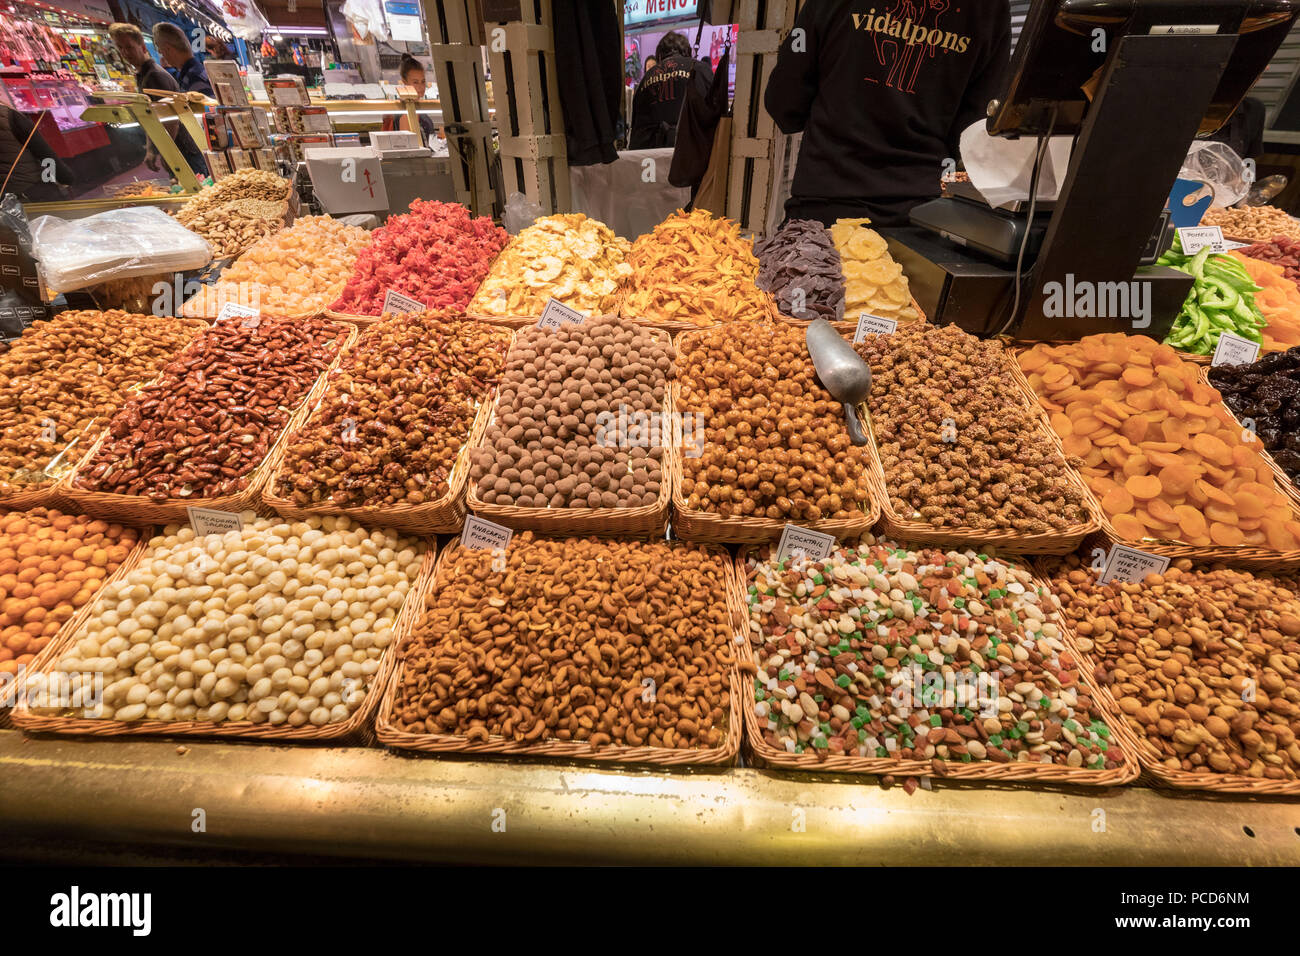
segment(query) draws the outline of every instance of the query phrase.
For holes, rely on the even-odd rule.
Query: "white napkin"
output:
[[[993,208],[1012,208],[1016,202],[1028,199],[1034,159],[1039,140],[1032,137],[1022,137],[1016,140],[988,136],[984,120],[979,120],[962,133],[960,142],[961,156],[971,182]],[[1038,200],[1054,201],[1067,172],[1073,138],[1066,136],[1051,137],[1041,169],[1038,186]]]

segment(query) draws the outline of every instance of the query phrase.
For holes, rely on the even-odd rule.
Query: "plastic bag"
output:
[[[516,235],[542,216],[542,210],[539,204],[532,202],[523,193],[515,192],[510,195],[502,214],[502,225],[510,235]]]
[[[212,250],[207,242],[155,207],[120,208],[77,220],[66,220],[44,215],[31,222],[32,250],[47,289],[55,295],[118,279],[164,273],[183,272],[204,267],[212,258]]]
[[[1246,197],[1250,189],[1250,184],[1245,177],[1246,165],[1240,156],[1230,147],[1222,143],[1210,141],[1193,141],[1177,178],[1202,182],[1209,186],[1214,195],[1212,206],[1230,207]]]

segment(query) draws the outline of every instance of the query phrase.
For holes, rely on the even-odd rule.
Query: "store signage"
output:
[[[425,304],[392,290],[387,290],[385,296],[382,309],[382,313],[397,315],[422,313],[427,310]]]
[[[1142,583],[1148,574],[1162,574],[1169,568],[1170,558],[1141,551],[1127,546],[1117,544],[1112,546],[1100,578],[1101,584],[1117,580],[1130,583]]]
[[[834,536],[787,523],[784,527],[777,549],[777,561],[782,562],[788,559],[821,561],[829,557],[836,543]]]
[[[385,0],[383,5],[392,40],[407,42],[422,42],[423,38],[419,8],[418,4],[412,0]]]
[[[221,535],[231,531],[242,531],[242,519],[239,513],[196,507],[188,507],[187,511],[190,523],[197,537],[204,537],[211,534]]]
[[[503,550],[508,547],[513,533],[512,529],[469,514],[465,520],[461,536],[461,546],[467,549]]]
[[[539,328],[556,330],[566,324],[581,325],[587,317],[584,313],[563,304],[552,298],[549,299],[537,324]]]
[[[855,344],[864,340],[867,334],[872,333],[887,335],[893,334],[897,328],[897,320],[884,318],[867,313],[860,313],[858,323],[853,340]]]
[[[1259,344],[1232,333],[1224,331],[1220,334],[1216,348],[1212,358],[1211,366],[1251,364],[1257,360],[1260,348]]]
[[[671,18],[682,18],[698,15],[698,0],[627,0],[624,16],[625,24],[636,24]]]
[[[1213,253],[1222,253],[1227,251],[1220,226],[1199,226],[1198,227],[1182,228],[1177,230],[1184,254],[1193,255],[1208,246]]]

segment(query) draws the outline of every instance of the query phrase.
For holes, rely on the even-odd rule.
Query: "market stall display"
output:
[[[757,670],[743,704],[750,744],[761,761],[779,767],[906,776],[933,775],[964,779],[1044,781],[1113,786],[1138,776],[1131,755],[1115,742],[1089,677],[1061,632],[1052,596],[1027,567],[971,550],[913,549],[868,535],[836,548],[825,561],[780,561],[768,550],[742,552],[739,565],[748,593],[749,645]]]
[[[627,278],[632,274],[628,261],[629,243],[598,221],[577,213],[541,217],[514,237],[496,259],[467,309],[471,316],[509,321],[520,326],[537,320],[551,299],[590,316],[615,313]]]
[[[1143,582],[1100,582],[1098,572],[1071,555],[1053,566],[1049,577],[1085,661],[1096,662],[1096,675],[1107,710],[1123,719],[1114,729],[1125,747],[1132,750],[1146,771],[1168,786],[1254,794],[1300,793],[1300,678],[1300,585],[1292,578],[1178,561],[1164,575],[1148,575]]]
[[[1270,460],[1276,465],[1280,482],[1295,495],[1300,474],[1300,376],[1300,348],[1293,348],[1281,353],[1274,353],[1248,365],[1221,365],[1208,370],[1206,381],[1221,392],[1223,402],[1242,425],[1246,425],[1268,452]]]
[[[101,429],[129,398],[134,387],[151,380],[205,325],[195,320],[129,314],[117,311],[68,311],[31,328],[0,355],[0,495],[0,504],[15,509],[53,502],[54,484],[77,464]]]
[[[1015,360],[998,341],[983,341],[953,326],[935,327],[923,324],[903,327],[891,335],[868,334],[855,348],[872,369],[870,420],[877,455],[872,460],[873,489],[882,506],[885,532],[912,543],[994,543],[1012,551],[1065,553],[1098,527],[1088,511],[1085,489],[1075,480],[1032,397],[1023,393],[1013,367]]]
[[[1257,289],[1252,295],[1256,306],[1266,323],[1262,330],[1262,351],[1279,351],[1300,344],[1300,290],[1291,279],[1286,278],[1283,267],[1233,251],[1228,254],[1241,264]]]
[[[284,454],[263,495],[265,503],[286,517],[346,514],[356,520],[420,534],[458,531],[463,522],[470,451],[485,430],[512,333],[506,329],[431,312],[387,317],[365,330],[329,378],[323,398],[308,420],[286,439]]]
[[[700,209],[687,214],[679,210],[633,243],[628,258],[631,274],[620,312],[625,318],[675,331],[724,323],[775,318],[775,306],[771,294],[757,288],[758,262],[754,255],[752,241],[741,236],[738,224]]]
[[[216,257],[227,258],[239,255],[260,239],[283,228],[289,211],[290,183],[268,171],[253,169],[242,169],[201,190],[176,212],[176,220],[209,242]]]
[[[865,312],[878,317],[897,321],[900,325],[925,319],[912,298],[908,280],[901,267],[890,255],[886,240],[878,233],[868,227],[870,220],[865,218],[837,220],[830,228],[830,234],[840,257],[846,284],[845,316],[855,323],[860,314]]]
[[[300,218],[288,228],[264,237],[249,247],[231,266],[224,270],[216,283],[204,286],[183,305],[182,314],[214,319],[220,315],[222,306],[231,303],[275,315],[304,317],[321,313],[338,295],[355,264],[358,254],[370,240],[370,234],[362,228],[346,225],[325,215]]]
[[[770,236],[754,241],[754,253],[759,261],[757,288],[771,292],[780,315],[803,320],[823,318],[829,321],[843,320],[845,316],[845,282],[840,256],[827,230],[820,222],[811,220],[791,220]]]
[[[494,417],[471,461],[469,509],[507,527],[569,533],[662,533],[668,517],[674,440],[670,390],[675,374],[675,352],[667,333],[625,324],[613,315],[552,329],[536,326],[518,331],[507,361]]]
[[[130,398],[77,469],[61,481],[58,491],[89,513],[141,521],[181,520],[190,505],[238,512],[253,503],[272,470],[287,425],[299,410],[305,415],[308,398],[355,331],[325,319],[265,319],[217,323],[185,348],[159,377]]]
[[[508,234],[486,217],[474,217],[460,204],[415,200],[408,213],[395,216],[371,234],[371,243],[362,251],[339,297],[330,307],[332,317],[371,320],[382,314],[386,294],[391,291],[416,301],[433,311],[464,311],[479,288],[493,262],[509,240]]]
[[[1162,555],[1220,560],[1251,567],[1300,567],[1300,523],[1254,438],[1248,443],[1214,388],[1199,381],[1197,366],[1180,360],[1172,348],[1142,336],[1104,334],[1057,346],[1042,344],[1022,352],[1018,360],[1068,457],[1080,459],[1080,470],[1107,535]]]
[[[1210,356],[1215,352],[1221,333],[1226,331],[1262,345],[1265,320],[1255,302],[1254,293],[1261,291],[1243,265],[1231,256],[1212,252],[1208,245],[1191,257],[1183,253],[1180,239],[1176,236],[1173,245],[1157,261],[1159,265],[1172,267],[1193,276],[1193,285],[1165,341],[1179,350],[1202,356]]]
[[[1300,240],[1279,236],[1268,241],[1260,242],[1233,251],[1232,253],[1282,266],[1285,278],[1294,282],[1300,279]]]
[[[244,512],[240,529],[198,537],[189,526],[170,525],[151,540],[133,568],[106,587],[85,623],[66,638],[52,670],[69,678],[73,691],[103,681],[100,713],[65,715],[60,708],[16,708],[12,719],[17,726],[47,732],[105,735],[158,733],[263,737],[290,740],[333,739],[359,730],[372,714],[393,665],[392,649],[418,614],[432,567],[432,552],[389,531],[364,529],[345,518],[314,518],[292,523]]]
[[[1300,222],[1279,208],[1271,206],[1245,206],[1226,208],[1219,206],[1210,206],[1201,218],[1202,226],[1219,226],[1224,236],[1235,240],[1251,242],[1267,241],[1277,237],[1284,237],[1293,240],[1300,240]]]
[[[675,534],[687,540],[727,542],[763,541],[778,538],[787,521],[840,536],[865,532],[880,516],[879,506],[869,491],[870,453],[851,444],[841,408],[819,382],[804,341],[804,327],[772,322],[754,322],[681,333],[677,338],[678,382],[674,389],[674,408],[688,437],[675,461],[673,500]]]
[[[515,534],[503,555],[488,549],[469,549],[455,542],[441,556],[428,612],[400,648],[400,663],[378,714],[377,737],[390,746],[428,751],[520,754],[672,765],[733,763],[739,749],[741,721],[734,708],[738,689],[733,638],[742,621],[728,556],[722,550],[662,541],[624,541],[593,538],[545,539],[526,532]]]
[[[88,603],[105,581],[121,566],[137,543],[138,531],[117,524],[40,507],[0,514],[0,626],[0,674],[19,675],[37,668],[34,662],[59,633]]]

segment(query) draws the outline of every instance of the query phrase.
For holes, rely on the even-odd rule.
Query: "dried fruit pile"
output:
[[[391,290],[423,303],[430,311],[464,311],[510,236],[487,217],[474,217],[460,204],[415,199],[408,214],[391,217],[385,225],[371,232],[371,244],[360,252],[353,271],[338,301],[330,307],[340,313],[380,316],[386,293]]]
[[[795,568],[750,558],[748,565],[749,636],[758,666],[753,707],[768,745],[789,752],[932,761],[934,772],[943,773],[945,762],[1047,763],[1101,770],[1121,762],[1099,710],[1078,678],[1078,668],[1056,624],[1046,618],[1055,602],[1026,569],[970,551],[908,550],[866,535],[856,546],[839,546],[827,560]]]
[[[611,314],[615,308],[624,282],[632,271],[626,260],[630,244],[598,221],[576,213],[542,217],[516,235],[493,264],[467,311],[472,314],[496,317],[539,317],[550,298],[586,314]]]
[[[1300,241],[1282,236],[1278,236],[1267,242],[1261,242],[1233,251],[1242,255],[1281,266],[1284,271],[1285,278],[1295,281],[1300,279]]]
[[[622,315],[649,322],[682,322],[701,327],[734,321],[770,318],[771,296],[757,288],[758,264],[751,241],[740,236],[738,224],[700,209],[687,214],[679,210],[634,242],[628,260],[633,272]]]
[[[732,626],[726,603],[726,556],[693,546],[577,538],[549,541],[525,532],[513,535],[504,570],[497,570],[492,550],[459,548],[442,558],[439,587],[424,618],[402,649],[402,664],[393,709],[397,728],[408,733],[464,736],[470,743],[559,741],[686,750],[719,746],[726,737],[733,661]]]
[[[1212,384],[1221,391],[1224,401],[1242,423],[1248,422],[1275,462],[1295,481],[1300,478],[1300,348],[1293,348],[1285,352],[1271,354],[1250,365],[1223,365],[1212,368],[1209,373]]]
[[[1300,344],[1300,291],[1295,282],[1285,277],[1285,271],[1281,266],[1232,251],[1228,254],[1241,264],[1257,288],[1253,295],[1255,305],[1267,323],[1262,331],[1262,348],[1266,351],[1282,350]]]
[[[1180,360],[1172,348],[1142,336],[1103,333],[1061,346],[1037,345],[1020,356],[1020,364],[1062,442],[1066,455],[1081,459],[1081,472],[1116,532],[1126,540],[1161,539],[1201,546],[1252,546],[1287,552],[1300,548],[1300,525],[1254,440],[1248,443],[1214,388],[1198,381],[1197,366]]]
[[[845,316],[854,321],[864,312],[904,324],[918,320],[920,316],[913,306],[907,277],[888,251],[886,240],[873,230],[866,228],[870,219],[839,219],[830,229],[832,239],[840,256],[846,284]]]
[[[302,508],[326,502],[346,508],[400,504],[415,505],[435,502],[447,494],[450,473],[467,440],[480,404],[500,378],[510,330],[481,323],[450,320],[440,313],[391,316],[367,330],[343,359],[320,406],[305,425],[290,438],[274,491]]]
[[[981,341],[954,326],[905,326],[892,335],[869,335],[855,348],[873,369],[870,415],[893,509],[904,520],[925,523],[936,529],[967,528],[1043,534],[1088,522],[1083,493],[1068,476],[1065,461],[1057,449],[1045,441],[1038,413],[1026,405],[1009,363],[1014,361],[997,341]]]
[[[773,293],[780,314],[807,320],[822,318],[832,321],[844,319],[845,286],[840,257],[826,229],[820,222],[809,220],[790,220],[772,236],[756,240],[753,250],[759,261],[758,288]]]
[[[1063,613],[1071,620],[1080,650],[1097,662],[1096,679],[1109,687],[1132,731],[1157,749],[1165,769],[1200,774],[1230,773],[1271,780],[1300,779],[1300,596],[1296,580],[1222,568],[1194,570],[1188,561],[1179,561],[1163,575],[1149,575],[1143,583],[1098,583],[1098,573],[1070,555],[1053,574],[1050,582],[1062,599]]]

